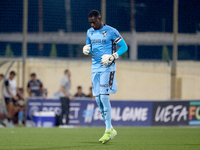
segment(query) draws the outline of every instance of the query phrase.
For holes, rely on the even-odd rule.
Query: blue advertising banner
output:
[[[152,102],[146,101],[111,101],[112,111],[112,122],[113,126],[151,126],[152,116]],[[69,123],[70,125],[85,126],[104,126],[104,122],[99,111],[99,109],[95,101],[93,100],[76,100],[70,102],[70,112],[69,119],[70,117]],[[27,126],[34,126],[33,117],[33,113],[36,111],[54,111],[56,115],[60,115],[61,109],[61,105],[59,100],[51,99],[29,99],[28,103],[27,104]]]
[[[151,126],[152,102],[147,102],[127,101],[111,101],[112,111],[111,117],[112,121],[113,126]],[[81,105],[79,114],[83,116],[79,117],[80,125],[87,126],[103,126],[104,124],[103,120],[99,111],[99,109],[95,101],[84,101],[80,101]],[[73,119],[69,122],[73,123]]]

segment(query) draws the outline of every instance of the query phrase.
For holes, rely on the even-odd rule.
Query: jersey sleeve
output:
[[[91,41],[89,35],[89,31],[87,31],[87,36],[86,45],[91,44]],[[90,49],[89,54],[93,53],[92,52],[92,49]]]
[[[111,38],[114,42],[116,45],[122,38],[119,32],[115,29],[113,29],[112,33]]]
[[[87,30],[87,36],[86,45],[91,44],[91,42],[89,36],[89,32]]]
[[[128,48],[124,40],[125,39],[121,39],[117,44],[119,47],[118,51],[117,52],[117,53],[119,56],[126,52]]]

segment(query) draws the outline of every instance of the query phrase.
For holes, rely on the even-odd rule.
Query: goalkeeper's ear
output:
[[[100,16],[97,18],[100,23],[102,20],[101,16]]]

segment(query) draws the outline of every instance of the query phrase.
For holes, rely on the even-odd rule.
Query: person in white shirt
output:
[[[5,121],[5,125],[11,127],[13,126],[11,122],[11,117],[18,111],[17,108],[18,110],[17,103],[18,98],[17,95],[17,89],[16,80],[14,79],[16,74],[14,71],[11,71],[9,75],[9,78],[5,79],[4,85],[5,83],[5,89],[3,94],[4,96],[5,101],[7,108],[8,113],[7,116],[7,120]]]

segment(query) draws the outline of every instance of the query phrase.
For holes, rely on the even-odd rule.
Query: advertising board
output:
[[[189,104],[189,125],[200,125],[200,101],[190,101]]]
[[[165,101],[163,102],[153,102],[153,108],[152,121],[152,125],[159,126],[178,125],[188,125],[188,110],[189,102],[187,101]]]
[[[151,119],[152,109],[152,102],[142,101],[111,101],[112,111],[112,119],[111,117],[113,126],[151,126],[151,122],[152,118]],[[96,100],[76,100],[70,102],[70,108],[69,123],[70,125],[85,126],[104,126],[104,122],[101,115],[99,111],[99,109],[95,101]],[[51,99],[30,99],[28,100],[27,109],[27,121],[28,125],[26,126],[34,126],[33,117],[33,113],[36,111],[51,111],[55,112],[56,115],[59,116],[61,111],[61,105],[59,100]]]

